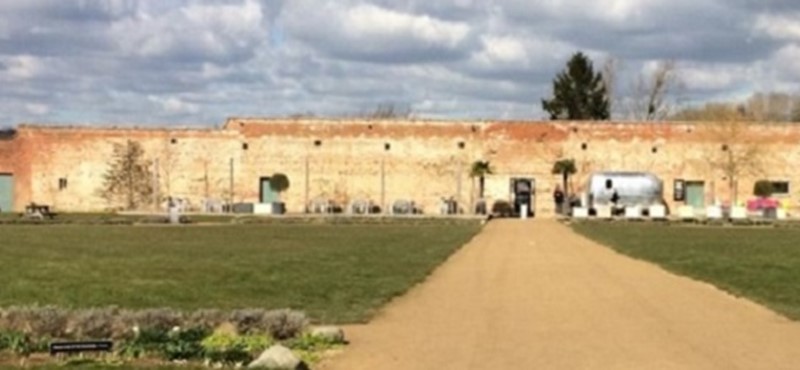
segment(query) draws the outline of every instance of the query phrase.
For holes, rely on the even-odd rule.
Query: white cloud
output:
[[[452,59],[454,55],[463,52],[469,38],[470,28],[466,23],[441,20],[429,15],[419,15],[382,7],[372,4],[360,4],[348,6],[346,2],[332,1],[298,0],[291,3],[285,12],[287,28],[291,34],[304,40],[310,47],[325,50],[330,54],[343,59],[369,60],[387,62],[411,62]]]
[[[447,48],[454,48],[465,39],[470,28],[462,23],[447,22],[435,19],[427,15],[417,16],[386,9],[367,4],[363,4],[347,10],[342,18],[344,31],[350,38],[354,39],[375,37],[385,39],[392,39],[410,37],[420,42],[435,45],[440,45]]]
[[[136,17],[128,18],[113,23],[110,29],[112,38],[117,40],[123,53],[144,58],[175,57],[205,59],[225,63],[244,55],[252,55],[254,49],[265,40],[268,32],[263,23],[264,19],[260,4],[253,0],[248,0],[238,4],[209,5],[195,4],[162,13],[139,12]]]
[[[186,102],[177,97],[170,97],[148,96],[148,100],[159,105],[163,111],[169,114],[197,114],[201,108],[196,104]]]
[[[800,41],[800,13],[794,13],[792,14],[763,14],[757,17],[754,27],[755,31],[764,33],[774,38],[788,40],[795,40]]]
[[[745,72],[742,68],[735,66],[711,65],[684,67],[679,70],[680,78],[687,88],[693,90],[719,90],[731,87],[743,77]]]
[[[24,105],[27,112],[34,115],[41,116],[49,113],[50,112],[50,108],[48,105],[44,104],[33,103],[29,103]]]

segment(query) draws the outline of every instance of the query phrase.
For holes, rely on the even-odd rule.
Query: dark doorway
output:
[[[511,196],[514,208],[515,215],[521,215],[521,211],[524,205],[527,206],[527,216],[532,217],[535,215],[534,209],[535,205],[535,179],[529,178],[512,178],[510,182],[511,192]]]

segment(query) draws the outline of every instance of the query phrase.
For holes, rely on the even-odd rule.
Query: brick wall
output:
[[[185,198],[198,207],[205,199],[226,200],[232,196],[235,201],[258,202],[260,178],[279,172],[287,174],[292,185],[282,196],[290,212],[301,212],[313,199],[326,198],[345,205],[357,199],[370,199],[388,206],[397,199],[413,199],[428,213],[437,213],[440,198],[454,196],[467,208],[475,200],[476,182],[468,177],[470,164],[476,160],[489,160],[496,172],[486,179],[486,194],[490,201],[509,198],[509,180],[513,177],[533,177],[537,184],[536,212],[540,215],[552,214],[551,192],[561,178],[550,173],[553,162],[560,158],[575,158],[579,172],[572,181],[579,192],[591,172],[607,170],[650,171],[664,180],[665,198],[674,207],[671,190],[673,179],[705,181],[707,202],[730,199],[726,176],[709,160],[724,154],[721,140],[710,125],[552,122],[503,122],[252,119],[232,118],[219,130],[74,128],[21,125],[14,140],[0,140],[0,172],[13,170],[16,182],[15,205],[18,209],[30,201],[51,204],[60,210],[91,211],[112,207],[98,195],[114,144],[134,139],[144,146],[147,158],[158,163],[159,194]],[[739,199],[750,196],[755,179],[766,178],[800,184],[800,177],[791,165],[800,161],[800,128],[788,125],[748,126],[745,143],[730,142],[731,151],[753,143],[762,143],[763,172],[743,174],[739,181]],[[789,196],[793,204],[798,205],[798,191]],[[67,188],[59,188],[59,179],[67,180]]]

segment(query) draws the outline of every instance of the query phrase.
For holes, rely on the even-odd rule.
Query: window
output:
[[[249,148],[249,147],[248,143],[243,143],[242,145],[242,149],[244,150],[248,150]]]
[[[67,188],[67,179],[65,178],[59,178],[58,183],[59,190],[63,190]]]
[[[389,143],[385,143],[384,145],[384,149],[387,151],[389,151],[391,148],[391,144]]]
[[[314,142],[314,146],[317,146],[318,147],[322,145],[322,141],[320,140],[315,140]]]
[[[773,194],[778,195],[789,195],[790,191],[790,185],[788,181],[772,181],[771,183],[773,191]]]
[[[613,181],[610,179],[606,179],[605,185],[606,189],[610,189],[609,190],[613,188]]]
[[[465,147],[465,142],[461,141],[462,142],[458,142],[458,148],[460,149],[464,149]]]

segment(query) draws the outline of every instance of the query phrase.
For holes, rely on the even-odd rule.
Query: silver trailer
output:
[[[661,180],[651,173],[639,172],[599,172],[591,175],[587,188],[587,207],[593,211],[597,205],[613,205],[612,198],[615,190],[618,196],[617,206],[624,207],[639,206],[645,209],[652,205],[664,205],[663,190],[663,184]]]

